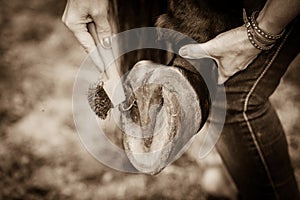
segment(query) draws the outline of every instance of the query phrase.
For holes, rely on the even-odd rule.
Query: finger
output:
[[[73,33],[77,39],[87,52],[90,53],[96,46],[91,35],[89,34],[87,29],[86,24],[91,22],[92,20],[88,15],[88,14],[83,12],[84,9],[80,11],[72,2],[74,1],[68,1],[65,11],[63,15],[62,19],[65,24]]]
[[[88,29],[93,38],[96,43],[97,47],[97,51],[99,52],[105,67],[105,69],[103,69],[108,77],[109,78],[111,78],[118,74],[116,71],[112,71],[109,67],[116,69],[117,66],[115,62],[115,57],[113,53],[111,37],[109,36],[100,39],[97,33],[95,24],[93,23],[89,23],[88,25]],[[109,42],[105,42],[105,46],[103,40],[107,40]]]
[[[93,38],[89,32],[88,33],[87,24],[91,22],[92,22],[92,20],[88,15],[87,9],[83,6],[73,4],[74,1],[68,1],[63,15],[62,20],[68,28],[72,31],[76,38],[84,49],[89,55],[92,60],[98,68],[102,71],[103,71],[103,66],[104,66],[99,55],[96,51],[96,44]]]
[[[68,0],[66,4],[64,12],[62,16],[62,20],[61,18],[62,22],[66,23],[64,22],[66,22],[66,18],[68,11],[69,13],[69,8],[70,4],[69,6],[69,0]]]
[[[104,70],[104,65],[100,56],[97,50],[96,46],[96,42],[92,36],[88,31],[88,30],[85,25],[85,27],[82,28],[82,30],[78,29],[74,32],[75,37],[76,37],[85,50],[89,55],[95,64],[98,68],[100,72],[103,72]]]
[[[88,25],[88,29],[93,38],[96,43],[97,47],[97,51],[102,59],[100,60],[103,61],[104,66],[100,70],[105,72],[104,74],[106,77],[106,79],[114,80],[118,80],[119,79],[119,75],[117,69],[117,65],[115,61],[115,57],[113,53],[113,51],[111,44],[110,46],[109,48],[105,47],[104,48],[99,40],[96,30],[95,24],[93,23],[89,23]],[[111,41],[110,40],[110,45],[111,43]]]
[[[209,56],[207,52],[205,51],[203,47],[205,45],[201,44],[188,44],[190,45],[186,45],[180,48],[179,53],[179,55],[185,58],[190,59],[199,59],[204,57],[208,57]]]
[[[194,59],[209,58],[213,59],[216,63],[218,67],[218,84],[223,84],[229,77],[224,74],[223,72],[223,68],[218,58],[214,57],[209,53],[210,51],[211,50],[207,50],[212,46],[210,46],[210,42],[205,42],[207,43],[197,44],[191,44],[183,46],[179,51],[179,55],[180,55],[185,58],[190,59]]]
[[[87,26],[88,31],[92,37],[96,45],[96,46],[100,45],[100,41],[97,33],[96,27],[94,23],[95,22],[90,22],[92,23],[88,23]]]
[[[86,27],[79,28],[79,27],[73,32],[75,36],[86,52],[89,53],[93,52],[96,48],[96,46],[95,42],[93,38],[87,30]]]
[[[115,66],[114,60],[115,56],[113,54],[112,41],[110,27],[107,19],[105,14],[100,15],[102,16],[99,15],[95,17],[94,15],[93,19],[95,24],[96,36],[94,33],[94,37],[96,37],[95,41],[97,41],[97,46],[103,61],[106,67],[110,66],[111,64]]]
[[[92,17],[95,24],[99,39],[101,40],[101,39],[106,37],[111,36],[112,31],[108,20],[108,15],[109,3],[107,0],[103,0],[101,1],[97,1],[99,2],[97,7],[98,8],[91,11],[91,17]]]
[[[100,72],[104,72],[105,70],[105,64],[103,62],[101,54],[98,50],[97,48],[90,54],[90,55],[92,59],[98,68]],[[100,42],[97,33],[95,25],[92,21],[91,23],[88,23],[87,26],[88,31],[92,37],[97,47],[100,45]],[[106,75],[105,73],[104,75]]]
[[[237,73],[246,69],[253,61],[257,56],[253,56],[253,57],[246,61],[238,67],[234,68],[233,71],[224,70],[226,69],[220,64],[219,63],[218,72],[219,73],[218,80],[218,84],[222,84],[226,82],[230,77]]]
[[[204,57],[208,57],[217,58],[219,53],[219,48],[217,44],[217,40],[215,38],[204,43],[198,44],[191,44],[183,46],[179,51],[179,53],[182,57],[190,59],[199,59]]]
[[[117,71],[118,67],[117,63],[115,61],[114,50],[115,50],[112,45],[112,37],[111,39],[112,33],[111,28],[108,19],[108,1],[106,0],[102,0],[98,10],[91,12],[91,16],[96,26],[97,36],[98,34],[98,40],[100,41],[100,45],[97,44],[100,54],[105,65],[106,70],[105,70],[107,75],[109,79],[113,79],[118,77],[119,76]]]
[[[98,53],[97,52],[96,44],[94,39],[88,31],[86,24],[82,23],[79,24],[75,23],[69,23],[68,26],[71,31],[72,31],[79,42],[84,49],[89,55],[92,60],[99,69],[101,71],[105,70],[103,68],[104,66],[102,61]],[[89,20],[84,21],[87,22],[89,22]]]

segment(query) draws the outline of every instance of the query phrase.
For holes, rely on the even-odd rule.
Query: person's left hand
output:
[[[230,30],[219,35],[213,39],[201,44],[191,44],[183,46],[179,51],[180,56],[184,58],[191,59],[199,59],[205,57],[211,57],[217,62],[219,75],[218,80],[218,84],[223,84],[227,80],[233,75],[238,72],[247,68],[247,67],[257,56],[261,51],[255,48],[250,42],[248,38],[247,33],[246,27],[242,26],[237,28]]]

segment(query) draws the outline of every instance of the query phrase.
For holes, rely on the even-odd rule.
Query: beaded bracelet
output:
[[[252,17],[248,17],[246,13],[245,9],[243,9],[243,17],[245,25],[247,29],[247,35],[249,40],[254,47],[260,50],[268,50],[272,48],[278,39],[282,37],[285,31],[283,30],[280,34],[276,35],[271,34],[266,32],[259,28],[256,19],[258,12],[258,11],[253,12],[251,16]]]
[[[251,18],[251,24],[255,30],[257,30],[258,33],[262,36],[267,39],[276,40],[280,39],[283,35],[285,33],[285,29],[280,33],[276,35],[272,34],[262,30],[263,29],[260,29],[256,20],[256,19],[258,16],[259,12],[257,11],[256,11],[252,13]]]

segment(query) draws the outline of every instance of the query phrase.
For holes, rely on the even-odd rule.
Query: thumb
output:
[[[209,42],[198,44],[192,44],[186,45],[180,48],[179,53],[179,55],[183,57],[183,58],[192,59],[210,58],[214,60],[217,64],[218,68],[218,84],[222,84],[228,80],[229,78],[223,71],[223,67],[219,61],[219,60],[214,57],[209,53],[212,46],[210,42],[209,40]]]
[[[180,48],[179,53],[179,55],[183,57],[183,58],[192,59],[198,59],[206,57],[211,57],[208,52],[210,52],[206,49],[208,49],[208,41],[207,43],[195,44],[189,44],[184,46]]]

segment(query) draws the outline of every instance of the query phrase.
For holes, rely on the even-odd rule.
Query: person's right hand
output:
[[[68,0],[64,13],[62,17],[62,20],[65,24],[74,34],[82,46],[83,46],[87,53],[91,53],[96,47],[97,42],[88,31],[87,26],[88,23],[94,22],[99,40],[106,37],[111,36],[111,30],[110,25],[108,19],[108,10],[109,4],[108,0]]]
[[[114,62],[114,68],[107,69],[108,66],[114,59],[112,48],[110,51],[101,52],[102,47],[96,51],[96,47],[100,47],[99,44],[103,47],[104,41],[110,41],[105,44],[111,45],[111,40],[112,31],[108,19],[109,0],[68,0],[62,19],[66,26],[72,31],[79,42],[83,47],[98,68],[100,72],[106,71],[106,79],[113,81],[114,77],[117,76],[117,71],[116,73],[117,66]],[[115,78],[118,80],[118,77]]]
[[[62,20],[66,25],[74,34],[80,43],[85,49],[101,74],[101,79],[105,82],[104,87],[113,104],[116,105],[126,99],[125,98],[124,91],[118,85],[120,81],[120,76],[118,71],[119,67],[114,55],[114,50],[116,50],[116,45],[112,45],[112,32],[108,18],[109,0],[68,0],[62,19]],[[117,95],[113,95],[113,91],[118,88]]]

